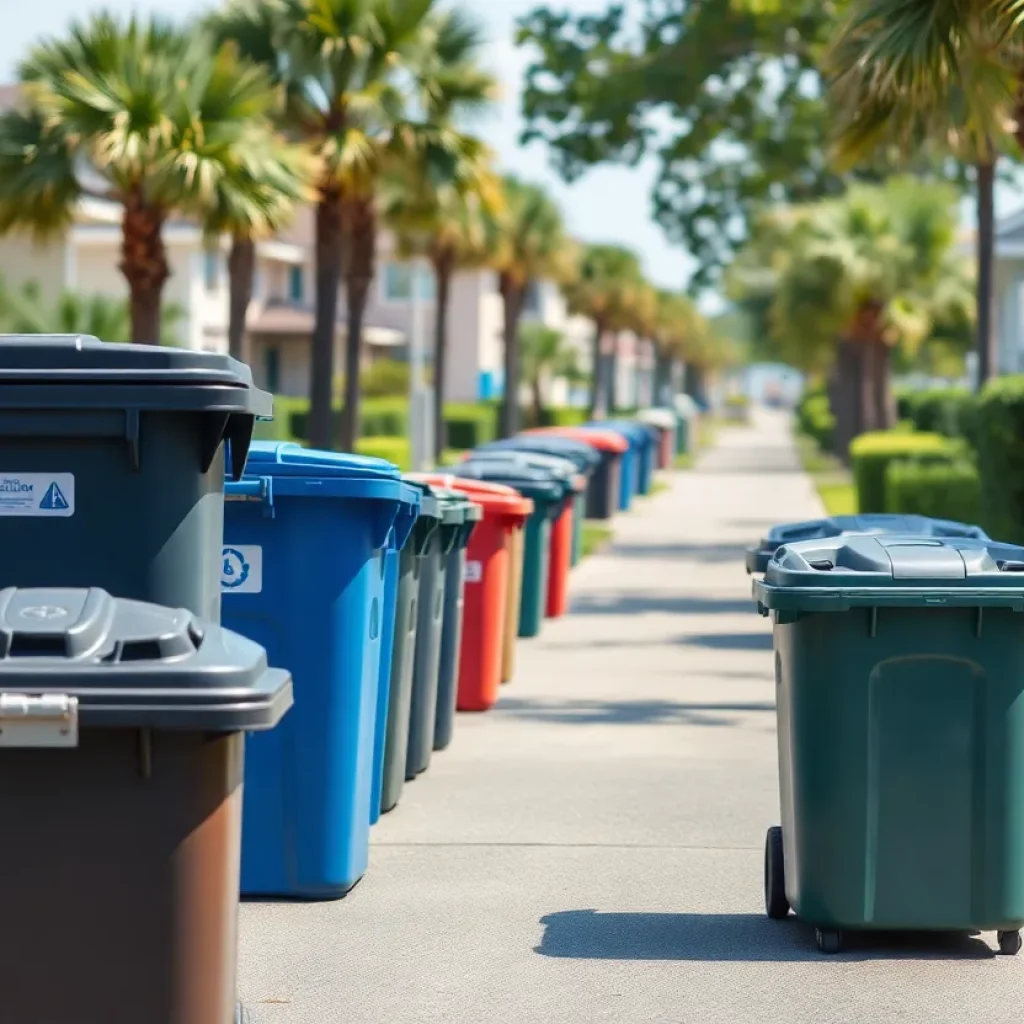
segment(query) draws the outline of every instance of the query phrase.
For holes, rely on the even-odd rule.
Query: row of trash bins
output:
[[[995,931],[1001,954],[1018,954],[1024,922],[1024,548],[991,540],[980,526],[917,516],[861,515],[779,525],[746,552],[758,610],[773,622],[782,825],[768,829],[763,870],[767,916],[784,920],[791,912],[815,928],[819,950],[836,954],[856,931],[956,932]]]
[[[455,706],[483,710],[512,672],[515,635],[533,635],[545,615],[563,612],[567,566],[579,552],[576,511],[602,503],[608,515],[644,490],[654,448],[670,430],[622,423],[600,441],[594,428],[589,461],[536,463],[542,454],[477,452],[453,475],[403,476],[387,461],[252,441],[256,419],[272,416],[272,397],[254,387],[249,368],[225,356],[164,347],[109,344],[84,336],[4,336],[0,348],[0,538],[5,553],[0,578],[0,802],[6,826],[0,864],[9,880],[0,944],[17,951],[17,966],[4,985],[4,1008],[10,1020],[122,1024],[225,1024],[244,1015],[235,998],[238,895],[328,899],[345,893],[366,870],[369,825],[450,740]]]

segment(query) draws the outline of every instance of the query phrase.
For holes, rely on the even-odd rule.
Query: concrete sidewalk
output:
[[[772,923],[763,916],[762,857],[765,829],[779,820],[770,624],[755,615],[743,566],[744,548],[775,522],[814,516],[822,511],[778,416],[763,416],[753,429],[724,429],[716,450],[618,524],[615,548],[584,563],[574,576],[574,613],[520,648],[518,677],[491,714],[459,717],[456,739],[375,830],[369,874],[345,900],[330,904],[246,905],[242,914],[241,993],[256,1024],[517,1024],[812,1022],[986,1022],[1019,1012],[1024,963],[994,956],[979,938],[865,942],[833,959],[816,953],[812,931],[798,922]]]

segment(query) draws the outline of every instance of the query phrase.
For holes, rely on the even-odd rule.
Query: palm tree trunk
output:
[[[891,429],[895,423],[895,404],[891,384],[891,354],[889,346],[880,337],[874,344],[873,386],[874,390],[874,415],[877,429],[886,430]]]
[[[519,403],[520,359],[518,329],[526,287],[505,274],[501,274],[500,289],[503,301],[504,375],[504,391],[501,420],[501,437],[511,437],[518,431],[520,414]]]
[[[612,332],[611,345],[606,362],[606,405],[609,415],[614,416],[618,406],[617,398],[618,370],[618,355],[619,339],[618,332]]]
[[[995,354],[993,314],[994,296],[994,205],[995,157],[990,161],[977,164],[977,336],[976,343],[979,390],[998,370],[998,361]]]
[[[434,254],[433,263],[436,285],[434,356],[434,424],[435,457],[439,463],[447,444],[444,413],[448,339],[448,320],[451,280],[454,269],[454,260],[451,252],[439,252]]]
[[[603,407],[604,387],[604,367],[603,344],[606,328],[604,321],[597,317],[594,321],[594,331],[592,343],[592,365],[590,406],[589,411],[592,419],[604,415],[605,411]]]
[[[360,404],[361,400],[360,376],[363,347],[362,331],[369,289],[374,277],[376,230],[375,208],[372,200],[357,200],[345,206],[345,223],[349,234],[348,265],[346,269],[347,331],[345,355],[344,405],[342,420],[341,441],[343,450],[353,452],[361,432]]]
[[[312,339],[310,396],[309,443],[314,448],[329,449],[333,448],[333,383],[338,294],[342,271],[343,233],[340,192],[332,185],[321,189],[315,220],[315,320]]]
[[[244,362],[250,362],[250,357],[246,324],[247,312],[252,299],[255,272],[256,250],[254,239],[243,237],[234,237],[228,260],[229,286],[229,311],[228,334],[229,352],[231,356]]]
[[[122,220],[122,257],[119,267],[128,284],[131,331],[131,342],[159,344],[160,338],[162,291],[170,272],[162,236],[164,212],[146,201],[140,190],[134,189],[125,197]]]

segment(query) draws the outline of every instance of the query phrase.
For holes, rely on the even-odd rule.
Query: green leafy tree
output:
[[[252,201],[253,176],[238,173],[256,150],[264,152],[276,96],[268,75],[227,48],[216,49],[204,33],[181,28],[159,18],[121,20],[105,13],[74,24],[64,38],[45,41],[33,49],[21,67],[22,104],[0,118],[0,232],[22,227],[41,237],[61,231],[72,223],[78,199],[88,194],[112,201],[122,208],[121,271],[128,283],[132,339],[148,343],[160,340],[162,290],[170,273],[163,237],[164,223],[176,213],[202,217],[221,200],[240,205]]]
[[[670,238],[691,253],[698,263],[692,286],[699,289],[715,283],[746,238],[757,213],[765,203],[801,203],[843,192],[844,178],[830,166],[826,150],[830,120],[821,64],[848,0],[645,0],[637,4],[611,3],[602,14],[576,14],[542,5],[520,20],[518,39],[532,54],[523,96],[525,139],[546,141],[556,168],[570,182],[595,165],[608,162],[633,164],[650,155],[660,164],[652,199],[654,214]],[[855,177],[878,181],[892,166],[891,154],[881,152],[871,163],[856,167]],[[959,178],[960,167],[922,151],[915,165]]]
[[[999,152],[1024,148],[1024,7],[1016,0],[852,0],[848,16],[830,57],[836,79],[833,86],[840,157],[849,164],[895,142],[906,154],[918,151],[924,141],[936,143],[975,166],[978,229],[977,342],[979,387],[994,371],[993,291],[994,287],[994,189]]]
[[[503,183],[505,202],[503,212],[486,220],[486,244],[489,264],[497,271],[503,306],[504,369],[505,387],[502,409],[502,436],[511,436],[518,430],[519,410],[517,384],[520,378],[519,326],[529,288],[544,280],[563,281],[571,278],[575,268],[576,249],[565,231],[560,210],[543,189],[507,175]]]

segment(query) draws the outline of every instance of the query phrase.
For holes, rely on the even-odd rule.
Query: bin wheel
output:
[[[816,942],[819,951],[826,954],[835,954],[839,953],[842,947],[842,932],[837,929],[826,929],[818,928],[816,931]]]
[[[1019,931],[1000,931],[997,936],[1000,954],[1008,956],[1015,956],[1021,951],[1022,945],[1022,939]]]
[[[781,920],[788,916],[790,909],[785,890],[784,854],[782,828],[774,826],[767,831],[764,865],[764,882],[765,904],[767,916],[772,919]]]

